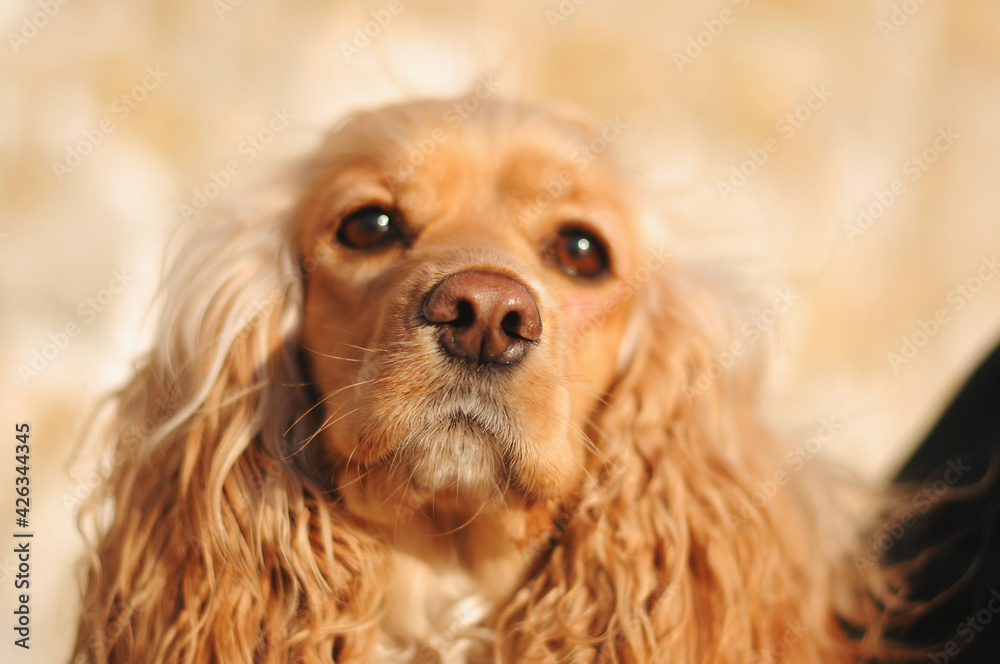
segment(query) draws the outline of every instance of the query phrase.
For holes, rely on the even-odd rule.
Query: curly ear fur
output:
[[[502,661],[727,663],[789,661],[799,663],[857,662],[872,642],[845,643],[844,627],[872,626],[878,613],[865,579],[850,564],[850,548],[828,551],[829,533],[820,531],[836,520],[826,497],[809,487],[811,471],[805,468],[752,515],[745,512],[759,481],[766,481],[779,466],[783,451],[756,416],[753,400],[757,380],[753,364],[722,373],[704,390],[688,390],[710,367],[714,353],[730,344],[711,335],[726,328],[722,299],[675,265],[662,269],[645,292],[644,325],[633,360],[589,433],[605,457],[590,471],[597,484],[582,493],[559,538],[543,556],[534,573],[499,616],[496,656]],[[843,543],[858,533],[841,533]]]
[[[387,554],[371,534],[332,506],[313,478],[318,466],[297,450],[305,444],[303,423],[295,421],[308,407],[291,345],[298,322],[302,279],[281,226],[230,222],[212,226],[184,247],[166,281],[161,328],[154,347],[119,396],[112,469],[101,492],[92,499],[82,518],[94,518],[100,537],[89,563],[75,662],[334,662],[335,652],[344,658],[370,651],[378,630],[374,614],[386,574]]]

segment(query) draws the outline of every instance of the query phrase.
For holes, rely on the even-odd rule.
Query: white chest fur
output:
[[[395,574],[387,592],[380,627],[381,634],[376,661],[387,664],[420,662],[424,664],[439,662],[446,664],[471,662],[488,650],[493,633],[487,628],[480,626],[493,607],[473,577],[458,565],[434,566],[407,553],[397,552],[395,556]]]

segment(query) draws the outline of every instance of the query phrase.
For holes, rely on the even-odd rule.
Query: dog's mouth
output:
[[[382,369],[378,382],[370,383],[343,411],[357,410],[332,428],[340,485],[350,483],[355,493],[349,503],[367,514],[367,508],[379,507],[377,518],[390,519],[392,508],[404,512],[428,507],[470,515],[491,506],[501,509],[512,504],[534,504],[562,491],[566,468],[577,465],[564,457],[567,440],[566,420],[558,410],[563,393],[556,389],[546,400],[533,400],[526,388],[539,386],[508,370],[484,374],[444,362],[434,363],[413,355],[404,362],[393,359],[390,368]]]
[[[502,500],[510,485],[509,452],[517,446],[505,431],[479,413],[455,412],[430,423],[414,433],[400,446],[403,465],[409,469],[407,480],[415,490],[449,493],[485,502],[494,498]]]
[[[358,447],[374,453],[366,462],[367,467],[384,466],[388,469],[387,479],[396,486],[403,484],[418,491],[449,492],[482,500],[490,496],[501,498],[512,483],[512,458],[524,444],[525,426],[503,398],[497,398],[493,386],[469,385],[470,381],[460,381],[463,385],[413,398],[399,405],[395,417],[366,417],[367,424],[357,432]]]
[[[379,450],[375,458],[361,459],[361,454],[341,458],[338,464],[338,484],[348,506],[360,515],[381,522],[390,523],[407,520],[417,513],[440,515],[453,514],[462,520],[473,517],[484,510],[503,510],[512,502],[531,502],[517,471],[516,452],[524,443],[511,436],[512,423],[490,408],[484,406],[476,409],[457,409],[453,408],[406,423],[368,420],[375,426],[359,431],[357,449]],[[396,439],[386,439],[387,431],[402,431]],[[409,404],[405,410],[435,410]]]

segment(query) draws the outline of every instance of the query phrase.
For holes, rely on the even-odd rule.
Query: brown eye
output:
[[[395,219],[395,213],[379,207],[371,206],[355,211],[344,218],[336,234],[337,241],[343,245],[353,249],[371,251],[385,248],[399,239],[400,235]]]
[[[587,278],[594,278],[602,276],[609,270],[609,263],[607,251],[603,243],[596,235],[581,229],[569,228],[561,230],[553,248],[554,258],[561,268],[569,275]]]

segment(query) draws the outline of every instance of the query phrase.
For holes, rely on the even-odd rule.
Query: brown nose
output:
[[[422,308],[424,319],[440,328],[440,343],[450,355],[481,365],[508,365],[520,361],[530,344],[539,340],[542,330],[542,324],[536,303],[524,287],[510,277],[491,271],[468,271],[449,276],[436,285],[425,300]]]

